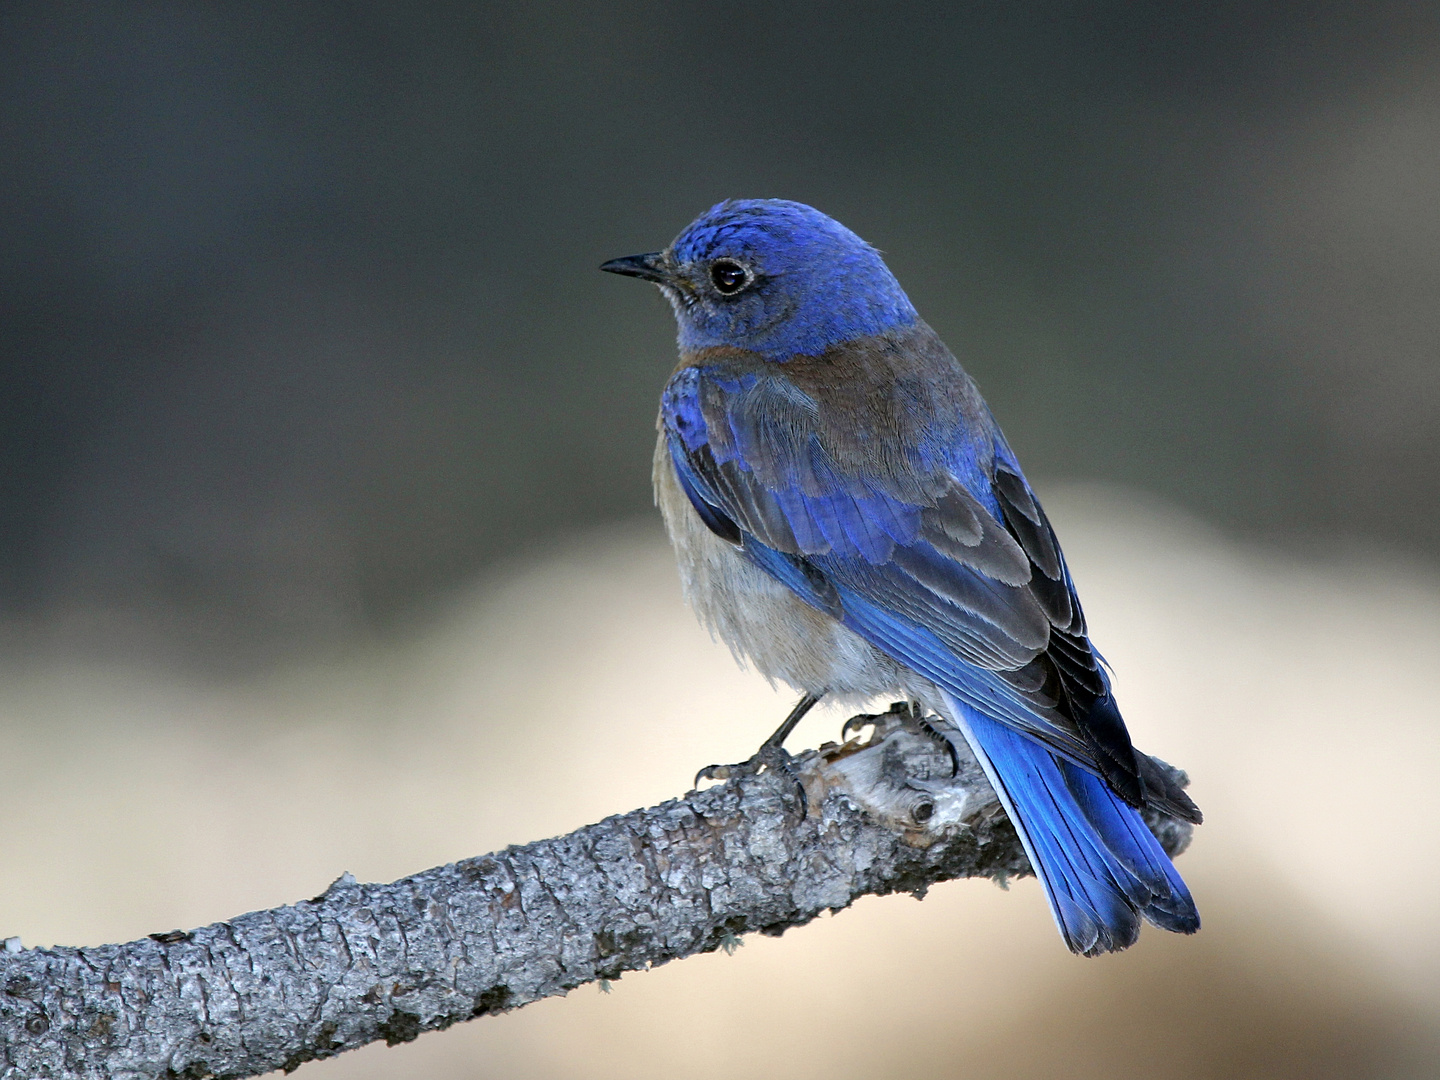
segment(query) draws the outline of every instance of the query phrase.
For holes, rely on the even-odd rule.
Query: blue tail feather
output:
[[[1048,751],[1041,744],[951,698],[950,705],[1018,831],[1067,945],[1075,952],[1090,955],[1122,949],[1135,942],[1142,917],[1167,930],[1189,934],[1199,929],[1199,917],[1186,885],[1135,809],[1122,802],[1099,778]]]

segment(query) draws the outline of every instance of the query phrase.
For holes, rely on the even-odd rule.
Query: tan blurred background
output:
[[[654,403],[673,356],[670,315],[648,290],[594,272],[604,258],[660,247],[698,211],[724,196],[782,195],[820,205],[882,248],[917,304],[977,377],[1053,513],[1138,744],[1188,769],[1208,821],[1181,862],[1207,923],[1194,940],[1147,934],[1129,954],[1084,963],[1063,952],[1034,884],[952,883],[925,899],[876,898],[813,926],[421,1039],[305,1067],[317,1077],[971,1076],[976,1077],[1440,1077],[1440,784],[1440,6],[1408,3],[665,4],[53,2],[14,1],[0,7],[0,925],[31,944],[115,941],[311,896],[345,869],[373,881],[549,834],[679,793],[699,765],[746,756],[791,702],[735,667],[685,613],[647,492]],[[841,715],[807,719],[798,743],[833,738]]]
[[[1207,821],[1180,864],[1202,905],[1205,930],[1189,940],[1148,932],[1130,953],[1086,962],[1064,951],[1032,879],[1003,892],[987,882],[950,882],[918,903],[907,896],[876,898],[779,939],[749,939],[734,956],[709,955],[478,1022],[393,1049],[377,1047],[305,1069],[334,1077],[594,1077],[753,1076],[1414,1077],[1439,1075],[1440,947],[1439,736],[1433,710],[1440,683],[1440,575],[1397,562],[1294,559],[1230,544],[1191,517],[1117,488],[1062,487],[1049,500],[1139,744],[1190,768]],[[418,627],[405,645],[332,664],[293,665],[258,680],[211,684],[115,666],[37,661],[5,670],[0,923],[32,944],[118,941],[312,895],[343,869],[374,881],[560,831],[681,792],[697,764],[744,757],[789,703],[708,640],[681,604],[669,551],[651,521],[586,534],[498,570]],[[808,720],[797,737],[812,744],[835,735],[838,714]]]

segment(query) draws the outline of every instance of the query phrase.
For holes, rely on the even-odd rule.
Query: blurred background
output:
[[[920,309],[976,376],[1053,513],[1138,744],[1190,770],[1207,820],[1182,864],[1207,921],[1195,940],[1148,934],[1126,955],[1076,962],[1060,946],[1034,884],[955,883],[914,900],[880,898],[801,930],[427,1037],[305,1067],[317,1077],[974,1076],[1440,1076],[1440,709],[1440,6],[1412,3],[659,4],[11,3],[0,11],[0,928],[33,944],[118,941],[312,895],[345,869],[373,881],[560,831],[681,792],[698,765],[746,757],[790,703],[713,646],[685,612],[648,494],[654,406],[673,359],[672,319],[654,290],[594,272],[607,257],[660,248],[697,213],[727,195],[792,197],[824,208],[881,248]],[[796,744],[832,738],[841,715],[818,714]]]

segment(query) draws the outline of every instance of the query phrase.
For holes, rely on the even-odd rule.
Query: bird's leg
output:
[[[914,703],[913,715],[916,724],[920,731],[942,747],[946,752],[950,761],[952,778],[958,776],[960,769],[960,760],[958,752],[952,740],[934,726],[930,719],[923,715],[918,703]]]
[[[940,745],[946,750],[950,760],[952,777],[958,775],[960,767],[959,755],[953,743],[924,714],[923,709],[918,701],[894,702],[889,709],[880,714],[861,714],[849,718],[842,727],[842,739],[848,738],[851,732],[868,725],[875,729],[870,742],[879,741],[898,728],[908,729],[920,733]]]
[[[808,813],[808,804],[803,785],[795,773],[791,763],[791,756],[783,747],[783,743],[802,719],[822,698],[823,694],[806,693],[785,718],[780,725],[762,744],[754,756],[747,761],[732,765],[712,765],[700,770],[695,777],[696,787],[703,780],[726,780],[737,775],[756,775],[764,768],[780,772],[794,781],[798,794],[801,819]]]
[[[808,712],[820,701],[823,694],[806,693],[792,709],[776,730],[761,746],[761,753],[768,748],[781,748],[784,741]]]

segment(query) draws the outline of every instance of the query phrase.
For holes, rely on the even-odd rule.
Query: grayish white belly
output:
[[[681,488],[662,432],[657,442],[653,466],[654,495],[678,558],[683,593],[704,626],[728,645],[741,663],[747,662],[772,682],[779,679],[802,691],[826,695],[828,699],[864,699],[885,695],[913,696],[911,683],[923,682],[828,615],[807,606],[778,581],[749,562],[736,547],[715,535],[704,525]]]

